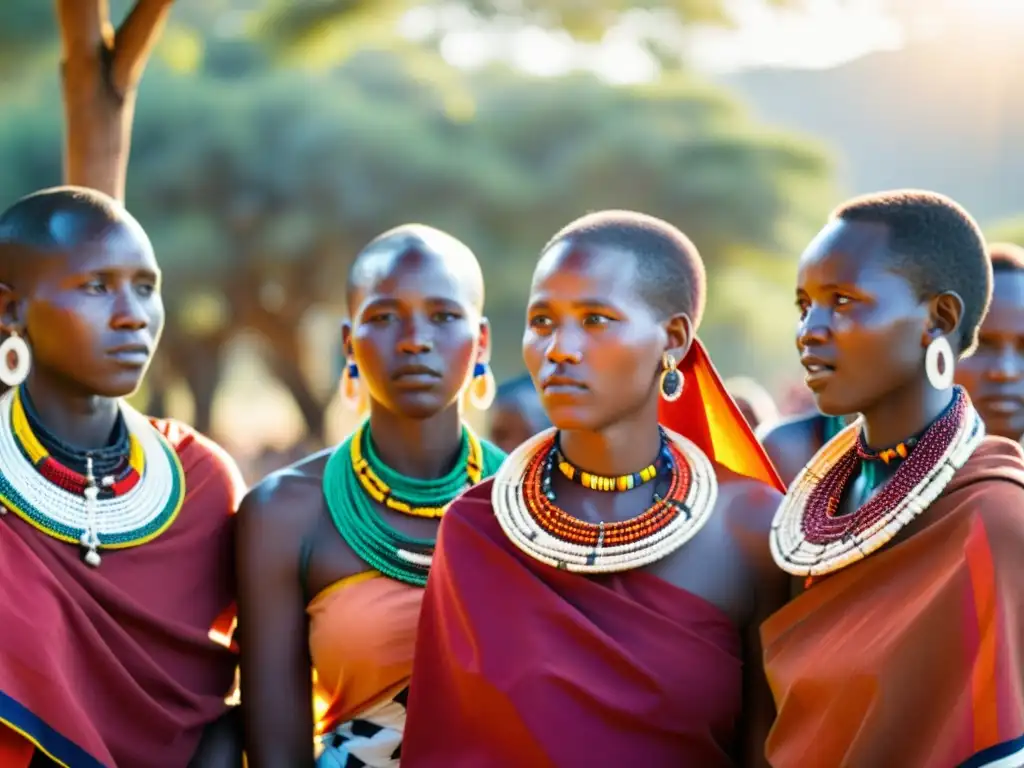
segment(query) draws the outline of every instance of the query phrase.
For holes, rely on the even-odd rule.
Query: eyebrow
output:
[[[605,299],[595,298],[586,298],[572,302],[571,305],[574,309],[615,308],[615,304]],[[529,303],[529,309],[545,309],[550,307],[550,303],[546,298]]]

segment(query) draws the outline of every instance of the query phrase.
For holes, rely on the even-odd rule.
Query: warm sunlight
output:
[[[959,12],[964,12],[980,19],[1024,21],[1024,2],[1020,0],[952,0],[951,5],[955,6]]]

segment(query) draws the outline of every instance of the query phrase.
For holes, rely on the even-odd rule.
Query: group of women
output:
[[[989,249],[972,218],[948,197],[906,190],[854,199],[839,207],[798,261],[796,346],[821,415],[782,423],[758,440],[697,337],[707,284],[696,246],[671,224],[639,213],[605,210],[570,223],[543,247],[532,278],[522,349],[529,377],[497,392],[494,445],[465,422],[464,409],[496,403],[482,273],[473,252],[449,234],[416,224],[381,234],[356,256],[348,276],[342,396],[366,421],[341,444],[273,474],[246,492],[228,455],[177,421],[146,419],[122,399],[139,386],[163,329],[159,271],[147,235],[122,206],[97,192],[67,187],[30,194],[0,216],[0,468],[0,766],[233,767],[271,767],[769,766],[777,768],[1024,766],[1024,452],[1024,257],[1011,246]]]

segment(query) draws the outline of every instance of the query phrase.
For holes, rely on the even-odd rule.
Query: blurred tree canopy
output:
[[[225,9],[239,7],[239,0],[204,0],[202,8],[180,0],[178,26],[170,26],[142,85],[134,128],[127,204],[149,231],[164,269],[169,323],[150,382],[157,412],[162,392],[180,376],[195,396],[195,425],[207,431],[227,345],[242,332],[257,331],[268,368],[293,395],[312,436],[322,436],[325,399],[333,392],[330,381],[310,381],[302,360],[325,351],[308,350],[302,322],[315,307],[342,316],[345,272],[353,255],[381,230],[416,220],[446,229],[470,244],[484,264],[498,375],[517,372],[525,296],[537,250],[555,230],[586,211],[615,206],[642,210],[679,224],[699,246],[709,266],[711,297],[703,333],[726,371],[755,373],[769,367],[780,351],[789,349],[791,309],[787,257],[800,252],[834,198],[829,154],[804,138],[760,126],[738,101],[689,73],[677,73],[642,86],[610,87],[589,74],[540,79],[498,67],[470,73],[452,68],[430,50],[361,51],[338,66],[314,71],[280,67],[264,39],[223,30]],[[0,192],[6,201],[62,180],[60,103],[37,95],[46,88],[10,99],[0,130]]]

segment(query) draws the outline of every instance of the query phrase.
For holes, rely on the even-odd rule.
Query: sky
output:
[[[451,64],[471,68],[501,59],[536,75],[558,75],[575,68],[591,69],[611,82],[625,83],[646,81],[657,73],[657,62],[635,41],[638,34],[656,34],[666,45],[685,47],[696,67],[715,73],[726,73],[753,67],[830,68],[875,51],[897,49],[911,39],[937,34],[950,25],[1000,26],[1019,25],[1024,40],[1024,0],[804,0],[800,11],[779,12],[768,9],[758,0],[731,0],[738,28],[731,30],[704,29],[680,31],[662,19],[631,18],[599,44],[586,46],[573,43],[566,34],[534,28],[512,29],[482,26],[456,8],[439,15],[432,11],[412,11],[403,23],[403,31],[413,38],[433,34],[439,26],[446,30],[440,52]],[[895,4],[903,10],[899,18],[890,13]]]

